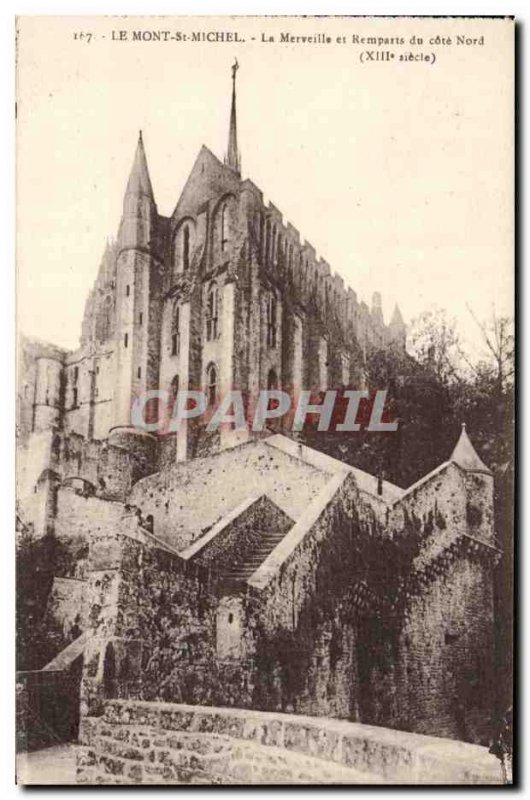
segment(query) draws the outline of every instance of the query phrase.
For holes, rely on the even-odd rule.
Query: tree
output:
[[[409,333],[409,346],[410,354],[414,357],[418,364],[430,370],[442,384],[448,384],[460,380],[463,367],[462,351],[460,339],[454,318],[449,318],[445,310],[438,307],[434,308],[423,313],[412,321]]]
[[[513,385],[515,369],[515,354],[514,323],[513,318],[506,316],[499,316],[493,311],[488,321],[480,321],[468,304],[468,310],[480,330],[485,351],[484,357],[476,364],[468,363],[477,375],[489,375],[499,393],[510,391]]]

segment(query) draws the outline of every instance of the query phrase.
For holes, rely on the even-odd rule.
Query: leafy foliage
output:
[[[65,644],[62,629],[46,617],[47,603],[55,575],[64,574],[72,558],[63,543],[51,534],[35,540],[29,531],[21,531],[17,542],[16,590],[17,669],[22,670],[40,669],[59,652]]]

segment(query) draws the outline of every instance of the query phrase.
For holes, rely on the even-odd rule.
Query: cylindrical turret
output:
[[[58,425],[60,420],[63,379],[63,363],[58,359],[51,357],[39,357],[37,361],[33,431],[38,432],[48,430]]]
[[[116,326],[115,330],[116,348],[116,376],[114,398],[113,426],[131,426],[131,409],[135,397],[145,391],[151,260],[149,250],[153,239],[156,220],[156,210],[141,132],[124,199],[123,212],[118,238],[118,256],[116,272]]]

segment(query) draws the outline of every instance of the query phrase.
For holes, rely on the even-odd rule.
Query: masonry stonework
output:
[[[182,389],[205,389],[211,412],[222,393],[239,388],[251,409],[261,388],[283,388],[295,397],[303,387],[318,392],[334,386],[364,388],[367,356],[380,349],[405,347],[406,329],[398,309],[387,327],[377,293],[370,310],[314,250],[250,180],[242,180],[233,138],[224,164],[203,146],[170,218],[158,214],[141,135],[126,190],[118,239],[107,246],[85,310],[79,347],[74,353],[26,339],[21,342],[18,417],[20,452],[18,475],[20,524],[36,538],[54,537],[70,549],[71,559],[56,571],[48,597],[48,618],[73,640],[45,669],[79,677],[79,707],[86,744],[99,741],[82,778],[91,783],[103,768],[122,779],[155,780],[169,763],[167,734],[145,733],[147,759],[134,756],[143,732],[109,733],[108,756],[100,756],[107,717],[118,714],[120,731],[142,704],[186,703],[339,719],[486,744],[491,722],[493,631],[492,568],[499,556],[493,533],[492,475],[477,456],[465,430],[448,461],[406,490],[315,451],[279,432],[237,435],[230,425],[212,433],[196,418],[176,433],[168,430],[175,399]],[[169,399],[146,410],[146,421],[162,421],[162,431],[148,432],[132,425],[131,411],[138,398],[160,388]],[[307,762],[307,776],[326,768]]]

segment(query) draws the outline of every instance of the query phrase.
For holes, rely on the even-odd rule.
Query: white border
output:
[[[1,544],[0,578],[4,599],[0,618],[2,650],[0,685],[5,692],[2,704],[3,718],[0,730],[0,790],[2,799],[18,796],[21,789],[14,785],[14,543],[13,529],[14,509],[14,385],[14,263],[15,259],[14,150],[15,141],[13,116],[15,76],[14,17],[21,14],[86,15],[153,15],[158,14],[221,15],[235,14],[246,15],[370,15],[463,16],[514,15],[519,22],[519,125],[526,131],[527,88],[525,81],[523,43],[530,14],[527,0],[464,0],[448,2],[405,0],[401,2],[316,0],[230,0],[194,0],[190,3],[171,0],[125,0],[92,0],[88,2],[40,2],[36,0],[5,0],[0,8],[0,87],[2,102],[1,150],[3,166],[2,175],[2,225],[0,229],[2,256],[0,271],[0,295],[2,307],[0,318],[1,351],[4,365],[0,399],[2,459],[0,478],[0,495],[3,520]],[[528,328],[523,311],[528,305],[528,282],[523,282],[523,230],[529,227],[529,212],[521,208],[520,229],[520,297],[521,327],[519,341],[528,344]],[[522,780],[529,751],[522,734],[527,703],[520,711],[519,731],[522,741],[519,758]],[[520,404],[527,393],[528,360],[523,349],[520,366],[525,378],[522,382]],[[521,622],[530,615],[522,578],[519,593]],[[520,152],[519,175],[521,201],[528,174]],[[521,457],[527,456],[529,439],[528,431],[521,431]],[[521,577],[528,566],[522,534],[519,543],[519,552],[524,558],[520,568]],[[523,642],[519,644],[520,669],[519,682],[523,683]],[[288,790],[273,789],[266,793],[276,797],[287,795]],[[521,499],[530,495],[530,485],[521,485]],[[312,796],[332,796],[336,791],[323,789]],[[451,797],[465,796],[465,790],[447,790]],[[110,795],[112,788],[97,788],[98,796]],[[524,533],[525,506],[521,509],[520,532]],[[143,796],[154,796],[156,790],[144,790]],[[360,788],[356,795],[375,796]],[[486,790],[474,792],[474,797],[486,794]],[[68,796],[77,790],[62,790]],[[193,793],[196,798],[202,793],[195,789]],[[223,797],[233,794],[224,790]],[[522,685],[518,697],[522,701]],[[523,639],[522,623],[520,633]]]

